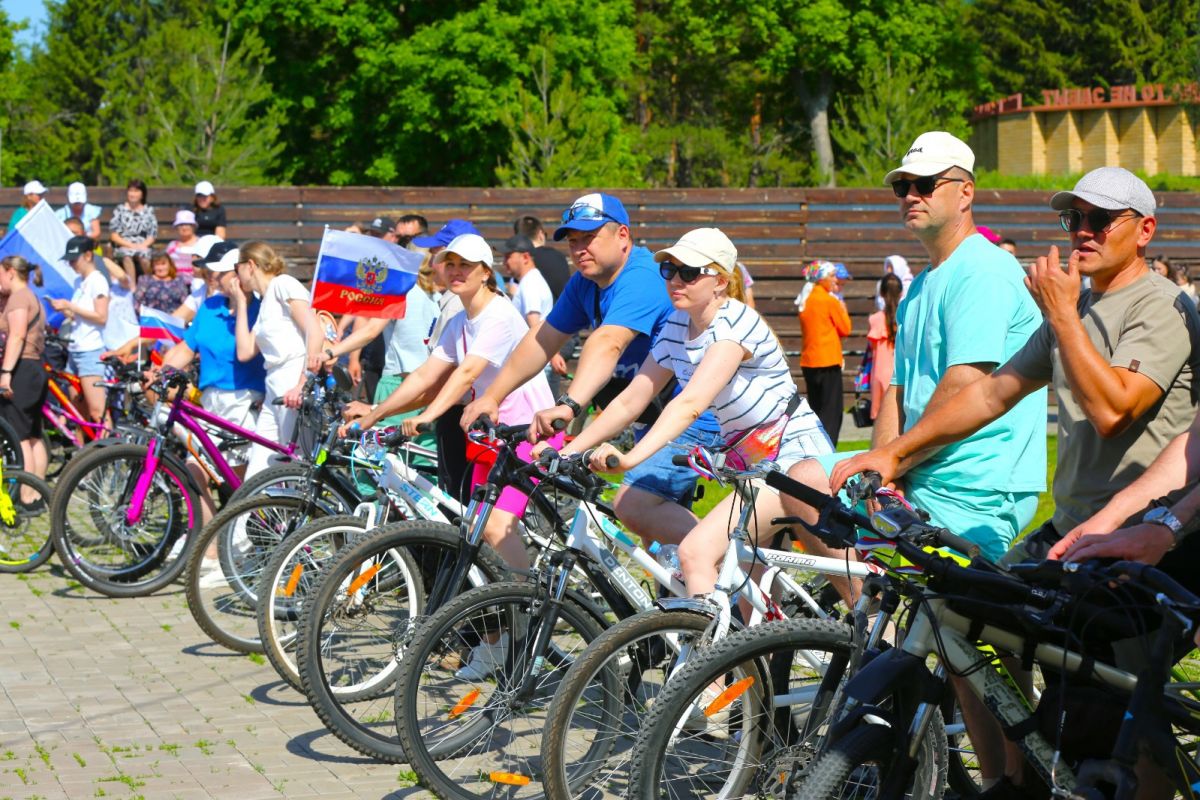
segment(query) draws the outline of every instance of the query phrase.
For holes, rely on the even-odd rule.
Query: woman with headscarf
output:
[[[884,259],[883,275],[893,274],[900,279],[902,288],[901,299],[905,296],[913,279],[912,273],[906,259],[899,255],[890,255]],[[885,301],[881,291],[881,284],[877,281],[876,294],[876,304],[877,310],[883,310]]]
[[[796,301],[803,339],[800,362],[805,381],[808,401],[835,447],[840,433],[843,411],[842,369],[843,365],[842,340],[851,334],[851,322],[845,305],[836,295],[841,287],[836,265],[826,260],[811,263],[806,270],[806,284]]]

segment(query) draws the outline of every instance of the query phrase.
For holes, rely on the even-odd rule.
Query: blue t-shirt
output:
[[[893,384],[903,387],[904,431],[919,421],[941,378],[952,365],[986,363],[1001,366],[1020,349],[1041,324],[1042,316],[1024,284],[1024,272],[1014,257],[978,234],[965,238],[946,261],[917,275],[898,308]],[[1022,399],[1012,410],[964,440],[946,447],[907,473],[907,480],[944,485],[1011,492],[1040,492],[1045,490],[1047,393],[1044,388]]]
[[[257,355],[249,362],[240,362],[236,355],[236,314],[228,308],[225,295],[216,295],[206,299],[184,334],[183,340],[200,358],[199,389],[215,388],[225,390],[246,389],[265,392],[265,368],[262,354]],[[252,328],[257,318],[260,304],[258,298],[252,298],[248,305],[248,323]]]
[[[614,281],[602,290],[578,271],[571,276],[547,318],[547,323],[562,333],[573,334],[586,328],[604,325],[616,325],[635,331],[637,335],[620,356],[613,373],[614,378],[631,379],[645,361],[651,346],[674,309],[667,294],[665,282],[658,273],[658,266],[649,250],[641,246],[632,248],[625,264]],[[715,418],[707,411],[693,425],[701,430],[716,432],[720,429]],[[599,291],[599,320],[595,316],[597,291]]]

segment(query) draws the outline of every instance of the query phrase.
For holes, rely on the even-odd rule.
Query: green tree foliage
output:
[[[116,72],[103,83],[106,102],[99,115],[105,127],[116,135],[104,142],[108,179],[115,182],[132,173],[158,184],[187,184],[202,176],[223,185],[268,182],[283,144],[278,142],[282,112],[272,104],[272,89],[263,79],[264,65],[270,58],[261,39],[251,30],[234,42],[231,24],[209,19],[192,25],[176,19],[155,27],[130,63],[132,68]]]
[[[978,0],[969,6],[968,23],[978,31],[979,62],[992,97],[1022,92],[1029,103],[1042,103],[1042,88],[1125,85],[1158,82],[1194,81],[1197,77],[1197,47],[1200,42],[1200,0],[1071,0],[1049,4],[1033,0]]]

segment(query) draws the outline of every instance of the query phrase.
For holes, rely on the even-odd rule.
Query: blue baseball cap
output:
[[[561,241],[570,230],[593,231],[610,222],[614,222],[628,227],[630,223],[629,217],[621,201],[613,196],[601,193],[590,193],[579,198],[562,214],[562,225],[556,229],[553,237],[555,241]]]
[[[471,222],[461,219],[451,219],[434,234],[414,237],[411,242],[414,246],[423,248],[446,247],[457,237],[464,234],[470,234],[481,235]]]

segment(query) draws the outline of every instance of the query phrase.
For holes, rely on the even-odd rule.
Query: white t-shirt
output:
[[[456,314],[447,323],[431,355],[435,358],[453,364],[461,364],[469,354],[483,358],[488,363],[473,384],[463,402],[468,402],[486,390],[494,380],[516,346],[529,329],[525,321],[507,297],[496,295],[474,319],[468,319],[465,311]],[[499,406],[499,423],[509,425],[526,424],[531,422],[536,412],[554,406],[554,401],[544,373],[540,372],[515,390]]]
[[[524,319],[531,313],[539,313],[544,321],[553,306],[553,298],[552,293],[545,279],[535,267],[518,281],[516,292],[512,299],[513,304]]]
[[[182,305],[196,314],[207,298],[207,287],[205,281],[198,279],[193,279],[191,292],[185,300]]]
[[[95,311],[95,302],[97,298],[110,295],[109,282],[99,270],[94,270],[85,278],[77,278],[71,301],[87,311]],[[77,316],[74,320],[69,348],[73,352],[85,352],[104,348],[103,326]]]
[[[289,361],[306,356],[305,333],[292,318],[289,303],[295,299],[309,301],[309,293],[299,281],[291,276],[282,273],[271,280],[262,299],[258,316],[252,330],[264,359],[266,369],[271,370]]]
[[[445,290],[436,296],[439,309],[438,315],[430,334],[429,341],[434,344],[440,340],[441,335],[451,318],[463,311],[463,305],[461,299],[449,290]]]
[[[725,436],[774,420],[783,415],[797,388],[791,376],[786,357],[773,331],[758,313],[737,300],[727,299],[709,326],[696,338],[689,338],[689,318],[685,311],[676,310],[669,316],[650,352],[658,364],[674,372],[681,386],[686,386],[709,347],[719,341],[734,341],[750,354],[743,360],[733,378],[717,395],[711,407]],[[808,410],[803,402],[794,417]]]

